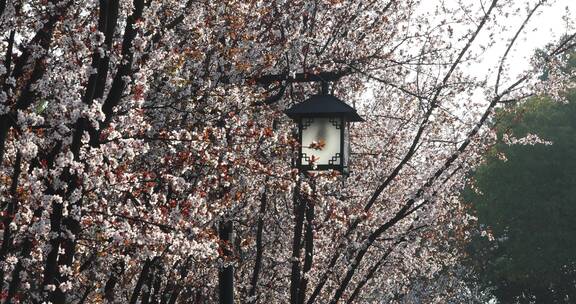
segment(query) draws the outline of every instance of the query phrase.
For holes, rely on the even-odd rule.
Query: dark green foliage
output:
[[[495,119],[499,143],[487,154],[485,163],[473,173],[473,183],[478,191],[473,191],[471,184],[464,193],[464,199],[472,203],[476,210],[480,225],[494,236],[495,241],[488,241],[486,237],[479,237],[470,245],[470,253],[476,270],[486,285],[495,287],[494,293],[502,303],[576,303],[576,92],[571,93],[568,104],[555,103],[546,98],[534,98],[520,106],[500,111]],[[503,140],[504,133],[519,139],[529,133],[536,134],[541,138],[553,142],[553,145],[506,145]]]

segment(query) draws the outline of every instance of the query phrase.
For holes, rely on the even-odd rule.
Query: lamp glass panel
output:
[[[340,165],[341,161],[341,132],[342,125],[341,118],[303,118],[302,123],[302,145],[301,149],[302,155],[302,165]]]

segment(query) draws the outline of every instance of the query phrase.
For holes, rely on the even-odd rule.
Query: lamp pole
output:
[[[315,203],[313,197],[316,190],[314,177],[302,172],[300,174],[300,181],[297,183],[294,194],[294,202],[295,224],[293,240],[292,267],[290,294],[290,303],[295,304],[301,304],[305,303],[306,291],[308,280],[308,272],[312,269],[313,255],[314,207]],[[303,181],[309,184],[312,190],[311,195],[305,197],[300,190]],[[304,246],[304,263],[302,267],[300,261],[302,246]]]
[[[219,235],[224,257],[223,260],[223,266],[219,274],[219,300],[221,304],[234,304],[234,288],[233,284],[234,276],[234,269],[230,261],[233,253],[231,248],[233,243],[232,234],[233,236],[233,222],[229,219],[224,219],[219,226]]]
[[[315,200],[314,198],[316,191],[315,181],[313,176],[309,176],[307,179],[310,185],[312,191],[310,196],[306,197],[303,202],[305,210],[305,217],[304,254],[304,261],[298,294],[297,303],[300,304],[304,304],[306,297],[306,291],[308,283],[308,272],[312,269],[313,255],[314,241],[313,237],[314,233],[314,220],[315,216],[314,214]]]

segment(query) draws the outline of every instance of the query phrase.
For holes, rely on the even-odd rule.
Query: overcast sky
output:
[[[566,21],[562,17],[566,15],[567,8],[572,15],[570,22],[574,23],[576,20],[576,0],[559,0],[555,1],[549,1],[553,5],[550,7],[542,7],[540,10],[541,14],[535,17],[523,34],[524,39],[520,40],[518,46],[514,51],[509,58],[513,73],[521,73],[526,67],[525,63],[529,62],[529,58],[533,55],[535,50],[544,46],[548,43],[558,40],[562,35],[567,34],[566,29]],[[511,24],[521,24],[523,18],[510,19]]]
[[[557,41],[562,36],[575,31],[574,24],[576,20],[576,0],[548,0],[546,5],[541,6],[517,40],[514,47],[509,54],[506,61],[510,68],[508,73],[504,73],[503,85],[513,82],[525,71],[530,68],[530,59],[537,49]],[[497,20],[504,21],[501,25],[506,26],[506,31],[498,33],[495,45],[491,46],[481,57],[479,62],[471,64],[467,69],[470,74],[475,75],[483,79],[487,77],[489,86],[495,83],[497,66],[507,47],[506,41],[512,38],[528,14],[526,7],[532,8],[538,0],[507,0],[499,3],[506,3],[504,10],[510,13],[508,19],[498,15]],[[490,0],[421,0],[419,11],[426,15],[432,15],[436,7],[442,3],[449,7],[460,7],[459,3],[475,6],[476,11],[482,1],[485,8],[491,2]],[[484,31],[478,37],[472,47],[472,51],[487,43],[489,31]],[[485,99],[483,90],[479,89],[474,93],[473,99]],[[460,31],[464,32],[468,30],[455,28],[454,33]],[[571,23],[571,28],[567,29],[567,23]],[[519,8],[519,14],[512,13]],[[563,18],[568,15],[573,15],[569,18]],[[459,37],[456,33],[453,37]]]

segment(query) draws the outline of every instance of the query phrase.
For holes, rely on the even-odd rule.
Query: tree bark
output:
[[[4,261],[5,258],[8,252],[13,249],[13,240],[10,225],[17,211],[18,207],[17,190],[19,178],[21,171],[21,153],[17,153],[16,159],[14,164],[12,177],[11,184],[9,192],[11,195],[10,201],[6,202],[6,208],[2,207],[2,208],[6,213],[2,222],[2,224],[4,231],[2,245],[0,248],[0,260]],[[0,268],[0,282],[2,282],[4,277],[4,270]]]
[[[260,210],[259,217],[257,226],[256,241],[256,256],[254,269],[252,278],[251,283],[251,287],[249,292],[249,296],[254,303],[256,299],[253,299],[256,295],[257,286],[262,263],[263,251],[263,238],[262,236],[264,224],[264,216],[266,211],[267,199],[267,195],[265,188],[261,198]]]
[[[144,282],[148,277],[149,272],[154,260],[146,260],[144,264],[141,272],[135,287],[132,293],[132,295],[130,299],[130,304],[136,304],[141,291],[142,287],[144,284]]]

